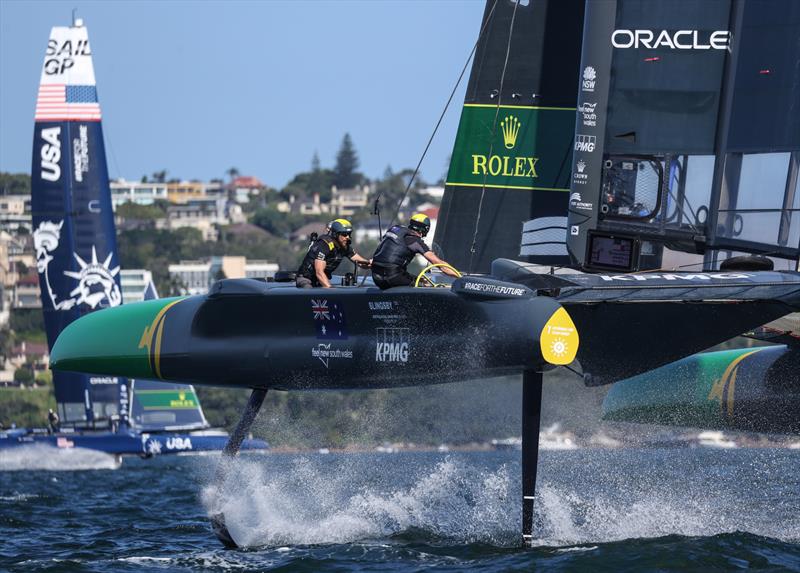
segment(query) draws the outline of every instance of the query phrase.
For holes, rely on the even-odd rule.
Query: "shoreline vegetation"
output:
[[[518,376],[424,387],[363,391],[271,392],[253,428],[253,436],[269,441],[271,453],[292,454],[319,453],[375,453],[487,451],[518,448],[521,386]],[[566,439],[580,449],[611,449],[623,447],[695,447],[699,429],[602,422],[598,416],[606,388],[585,388],[576,377],[554,371],[547,374],[545,379],[541,430],[546,443],[549,435],[562,444]],[[51,389],[44,387],[35,389],[0,388],[0,419],[7,427],[12,420],[20,427],[46,427],[47,408],[56,406]],[[196,387],[197,392],[211,426],[232,430],[249,395],[247,390]],[[739,447],[764,448],[800,447],[797,437],[726,431],[726,437],[735,440]],[[542,449],[558,449],[558,445],[544,443]],[[18,412],[20,417],[7,417],[12,412]]]

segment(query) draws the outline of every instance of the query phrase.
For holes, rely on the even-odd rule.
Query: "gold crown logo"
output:
[[[500,122],[503,135],[504,144],[507,149],[512,149],[516,144],[517,137],[522,123],[514,116],[510,115]]]

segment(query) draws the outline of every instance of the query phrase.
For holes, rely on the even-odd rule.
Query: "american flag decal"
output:
[[[39,88],[35,116],[35,121],[101,121],[101,116],[100,108],[97,97],[96,86],[90,85],[42,84]]]

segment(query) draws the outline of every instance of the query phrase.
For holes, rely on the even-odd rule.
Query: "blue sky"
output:
[[[0,0],[0,171],[30,172],[34,106],[45,49],[52,25],[69,25],[73,6],[88,28],[102,110],[110,177],[135,179],[165,168],[169,177],[207,179],[222,177],[231,166],[280,188],[297,172],[308,169],[315,149],[324,166],[331,166],[344,133],[349,130],[360,157],[362,170],[370,177],[380,176],[388,164],[396,170],[415,165],[477,36],[484,5],[483,0],[237,1],[34,1]],[[421,170],[425,178],[433,182],[444,173],[454,139],[465,87],[463,83]]]

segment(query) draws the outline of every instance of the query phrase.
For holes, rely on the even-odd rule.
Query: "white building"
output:
[[[31,209],[31,195],[0,195],[0,230],[16,232],[21,227],[27,229],[29,233],[32,232]]]
[[[181,290],[182,294],[194,295],[206,293],[211,283],[211,262],[195,261],[182,261],[178,264],[169,264],[168,269],[171,278],[181,285]]]
[[[140,269],[120,270],[120,280],[123,299],[123,303],[129,303],[158,298],[158,294],[156,290],[151,271]]]
[[[11,304],[13,308],[24,309],[43,308],[40,295],[39,278],[34,269],[25,276],[19,278],[13,288],[11,300]]]
[[[221,257],[213,257],[207,261],[183,261],[178,264],[170,264],[168,270],[171,278],[181,285],[182,294],[194,295],[206,293],[212,284],[220,278],[249,278],[265,280],[272,278],[280,265],[262,260],[247,261],[246,257],[234,256],[223,256]]]
[[[419,190],[419,192],[428,196],[436,200],[440,203],[442,199],[444,194],[445,188],[441,186],[429,186]]]
[[[258,178],[251,176],[238,176],[231,182],[230,186],[234,200],[238,203],[249,203],[251,196],[256,196],[266,187]]]
[[[182,204],[172,205],[167,209],[167,216],[166,227],[171,230],[187,227],[195,228],[201,231],[204,241],[216,241],[218,237],[217,225],[226,225],[230,224],[226,208],[227,200],[223,198],[207,198],[203,199],[191,199]]]
[[[279,269],[279,265],[276,263],[271,263],[265,260],[255,260],[251,261],[248,261],[245,266],[245,274],[246,278],[266,280],[273,277]]]
[[[345,217],[350,216],[363,209],[367,206],[370,190],[368,184],[350,189],[343,189],[339,190],[336,186],[332,186],[332,196],[330,204],[330,212],[340,217]]]
[[[157,200],[168,200],[168,186],[166,183],[146,182],[130,182],[123,179],[110,182],[112,205],[113,210],[123,203],[130,202],[141,205],[151,205]]]

